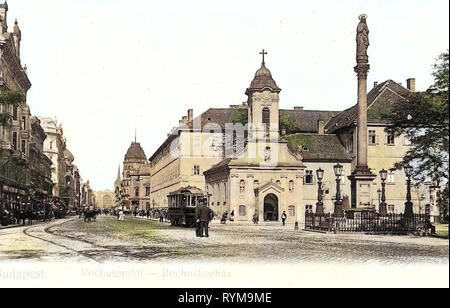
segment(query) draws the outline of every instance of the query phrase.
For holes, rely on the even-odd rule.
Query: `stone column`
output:
[[[357,66],[354,68],[358,78],[358,111],[357,144],[357,170],[368,172],[368,143],[367,110],[367,77],[370,67],[369,63],[359,62]]]
[[[356,39],[357,45],[356,60],[357,64],[354,69],[357,74],[358,86],[358,110],[357,133],[357,164],[355,170],[349,178],[352,182],[352,207],[357,208],[364,208],[368,206],[373,206],[371,197],[372,191],[371,187],[376,175],[373,174],[368,166],[368,148],[367,103],[367,78],[370,68],[367,50],[369,46],[369,30],[366,23],[366,15],[359,16],[360,22],[357,28],[357,34]]]

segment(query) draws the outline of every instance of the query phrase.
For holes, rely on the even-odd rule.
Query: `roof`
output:
[[[140,143],[134,142],[132,142],[125,156],[125,160],[147,160],[146,156],[144,151],[140,145]]]
[[[318,121],[321,120],[326,123],[341,112],[339,111],[329,111],[307,110],[294,110],[280,109],[280,118],[286,116],[291,116],[297,123],[298,132],[311,133],[318,133]],[[206,124],[218,124],[224,130],[227,123],[233,123],[233,117],[235,112],[239,112],[239,110],[247,110],[246,106],[241,108],[210,108],[193,121],[187,123],[187,127],[191,129],[194,127],[194,122],[201,120],[202,129]]]
[[[368,113],[368,122],[384,122],[382,115],[383,112],[393,104],[405,99],[409,96],[411,92],[397,83],[391,80],[387,80],[373,88],[367,95]],[[344,127],[352,126],[357,122],[358,112],[358,106],[357,104],[352,107],[342,112],[330,120],[326,126],[327,133],[332,133]]]
[[[298,153],[303,157],[303,161],[346,161],[350,162],[353,160],[346,150],[342,145],[336,135],[320,134],[293,134],[285,137],[288,143],[288,147],[293,153]]]
[[[239,108],[211,108],[204,112],[193,120],[189,122],[184,126],[177,127],[168,137],[165,141],[154,153],[149,160],[153,160],[158,154],[163,149],[173,140],[178,136],[179,131],[187,129],[194,129],[194,123],[200,123],[202,129],[208,124],[212,124],[220,126],[223,131],[227,123],[233,123],[233,118],[235,113],[243,110],[247,112],[247,107],[243,105]],[[326,123],[341,112],[339,111],[330,111],[308,110],[295,110],[280,109],[280,117],[287,116],[292,116],[296,123],[298,130],[292,133],[318,133],[318,121],[322,120]],[[210,127],[214,130],[214,125]]]
[[[196,187],[190,186],[186,186],[188,187],[184,187],[176,191],[172,192],[169,193],[169,196],[178,195],[185,195],[187,194],[191,195],[195,195],[206,196],[207,194],[206,192]]]
[[[246,94],[248,95],[249,93],[266,90],[270,90],[274,92],[280,92],[281,90],[277,85],[273,78],[271,73],[269,69],[267,69],[264,62],[263,62],[260,69],[255,73],[255,76],[249,88],[247,89]]]
[[[332,118],[340,113],[340,111],[328,111],[306,110],[286,110],[280,109],[280,116],[281,118],[285,116],[290,116],[296,121],[297,131],[293,133],[318,133],[318,121],[320,120],[324,122],[324,124],[328,122]],[[281,122],[280,126],[281,128]]]

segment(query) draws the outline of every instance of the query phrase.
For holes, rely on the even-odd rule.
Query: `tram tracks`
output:
[[[67,250],[81,256],[89,259],[98,263],[103,263],[89,254],[83,251],[77,250],[66,245],[56,242],[52,240],[41,237],[35,234],[31,234],[32,229],[39,227],[39,225],[35,226],[31,226],[22,230],[23,234],[27,236],[50,244]],[[104,249],[104,247],[99,246],[89,241],[85,240],[78,239],[74,237],[58,234],[51,230],[56,227],[67,223],[72,220],[68,220],[59,224],[53,225],[48,227],[43,230],[44,233],[55,237],[59,237],[67,239],[71,241],[75,241],[90,245],[96,248]]]

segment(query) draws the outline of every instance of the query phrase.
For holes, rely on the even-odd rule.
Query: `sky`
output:
[[[11,32],[15,17],[22,31],[21,62],[27,65],[29,77],[33,85],[27,95],[32,115],[55,117],[62,123],[69,147],[85,181],[89,180],[95,190],[112,189],[118,167],[135,135],[150,158],[188,109],[193,107],[195,116],[212,107],[226,107],[246,101],[245,91],[261,63],[260,51],[264,48],[268,52],[266,63],[278,85],[282,88],[280,108],[287,109],[297,106],[318,110],[344,110],[357,102],[357,80],[354,72],[356,28],[359,14],[367,13],[370,38],[369,52],[371,67],[368,79],[369,90],[375,81],[381,82],[389,79],[406,84],[406,78],[417,78],[417,90],[426,90],[433,82],[431,71],[435,59],[449,48],[449,4],[447,0],[324,0],[309,1],[287,0],[230,0],[226,1],[194,0],[187,1],[175,0],[158,1],[150,0],[9,0],[8,22]]]

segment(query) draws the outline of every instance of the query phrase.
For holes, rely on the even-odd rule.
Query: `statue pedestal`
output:
[[[351,182],[352,200],[352,208],[366,208],[372,206],[372,190],[373,182],[376,177],[371,171],[368,167],[357,167],[349,178]]]

